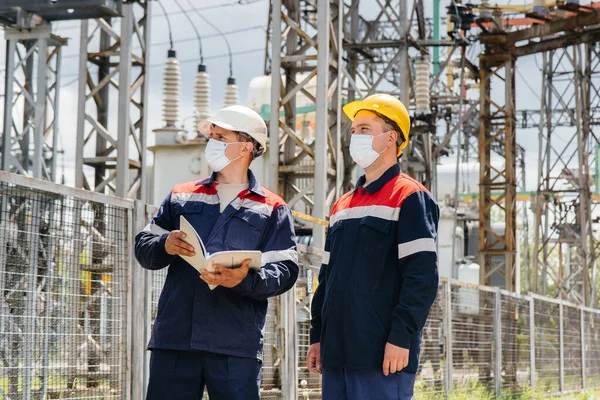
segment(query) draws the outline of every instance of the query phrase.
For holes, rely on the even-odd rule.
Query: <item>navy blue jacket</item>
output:
[[[310,344],[320,342],[323,367],[382,368],[386,342],[410,350],[409,363],[405,371],[416,372],[418,368],[422,331],[438,289],[438,278],[436,244],[439,215],[439,209],[435,201],[422,185],[400,171],[399,165],[394,165],[378,179],[364,188],[365,177],[361,177],[355,189],[339,199],[332,209],[323,260],[319,275],[319,284],[313,297]]]
[[[148,348],[183,350],[200,350],[236,356],[262,359],[263,331],[269,298],[285,292],[295,284],[299,272],[292,216],[290,210],[282,199],[259,184],[253,174],[249,171],[249,189],[241,192],[221,214],[214,174],[208,179],[176,185],[164,201],[150,223],[136,237],[135,256],[143,268],[156,270],[169,266],[167,277],[158,304],[158,311]],[[263,267],[260,271],[250,270],[246,278],[237,286],[230,289],[218,286],[212,292],[195,269],[180,257],[167,254],[165,250],[165,241],[170,231],[179,229],[179,215],[184,215],[197,231],[209,253],[230,250],[259,250],[263,252]]]

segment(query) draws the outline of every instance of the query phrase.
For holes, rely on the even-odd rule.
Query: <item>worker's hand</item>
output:
[[[237,286],[247,275],[249,270],[250,259],[246,259],[241,266],[242,267],[230,269],[216,264],[212,266],[217,270],[213,273],[204,269],[200,277],[205,282],[210,285],[218,285],[230,288]]]
[[[385,347],[384,359],[383,364],[383,372],[386,377],[391,373],[399,372],[403,369],[408,365],[409,355],[409,350],[394,345],[388,342]]]
[[[309,371],[316,374],[322,374],[322,370],[320,354],[320,343],[313,343],[309,348],[306,356],[307,364]]]
[[[190,244],[184,241],[186,234],[179,230],[175,230],[170,232],[165,242],[165,249],[168,254],[172,255],[195,256],[195,249]]]

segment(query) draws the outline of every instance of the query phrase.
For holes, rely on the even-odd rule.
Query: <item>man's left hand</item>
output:
[[[383,372],[386,377],[391,373],[399,372],[403,369],[408,365],[409,355],[409,350],[394,345],[388,342],[385,347],[385,351],[383,365]]]
[[[215,268],[216,272],[203,271],[200,277],[205,283],[212,285],[219,285],[228,288],[236,287],[247,275],[249,270],[250,259],[246,259],[241,266],[242,267],[230,269],[216,264],[212,266]]]

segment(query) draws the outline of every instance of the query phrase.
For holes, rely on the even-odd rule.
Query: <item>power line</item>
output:
[[[202,42],[201,37],[196,26],[193,21],[187,13],[183,13],[191,25],[196,34],[199,45],[200,64],[204,64],[203,63]],[[175,0],[175,2],[181,11],[184,11],[184,9],[181,5],[178,0]]]
[[[158,1],[158,3],[162,10],[163,10],[163,14],[166,19],[168,27],[170,48],[172,50],[174,49],[172,31],[172,29],[169,15],[165,9],[161,1],[159,0]]]
[[[194,10],[197,16],[201,18],[204,22],[210,26],[220,34],[224,40],[228,49],[229,57],[229,69],[230,71],[229,78],[233,77],[232,57],[230,44],[227,38],[220,29],[207,18],[202,15],[198,10]],[[187,0],[188,3],[193,10],[193,7],[191,3],[190,0]]]
[[[515,68],[517,73],[522,80],[529,89],[534,96],[539,100],[541,100],[541,98],[537,93],[532,87],[529,83],[527,79],[523,76],[518,68]]]
[[[231,56],[262,52],[264,51],[264,47],[260,48],[256,48],[231,53]],[[206,60],[210,60],[222,58],[226,58],[230,56],[228,52],[227,54],[221,54],[207,57],[203,58]],[[194,62],[198,62],[197,57],[192,59],[179,60],[180,64],[185,64]],[[71,78],[76,77],[79,75],[76,73],[61,75],[61,78]],[[164,67],[164,64],[151,64],[148,68],[155,68]],[[69,84],[73,84],[70,81]]]
[[[257,25],[250,27],[237,29],[235,30],[224,32],[225,35],[229,35],[234,34],[246,32],[254,30],[265,30],[266,32],[266,27],[261,25]],[[194,37],[173,40],[175,45],[195,41],[198,39]],[[170,45],[170,41],[165,41],[161,42],[153,43],[150,46],[155,47],[167,45]],[[222,36],[219,34],[213,34],[209,35],[205,35],[203,40],[217,38]],[[62,58],[65,59],[75,58],[79,57],[79,54],[70,54],[68,55],[63,55]],[[138,49],[139,47],[133,47]]]

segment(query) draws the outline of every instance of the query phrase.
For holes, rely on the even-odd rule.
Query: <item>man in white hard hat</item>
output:
[[[431,194],[418,182],[401,172],[397,159],[407,144],[410,127],[410,118],[405,106],[396,98],[387,94],[375,94],[364,99],[346,104],[343,109],[352,123],[350,149],[351,157],[365,172],[354,189],[340,198],[332,208],[324,255],[319,275],[319,285],[313,298],[310,340],[307,362],[310,371],[323,375],[323,400],[410,400],[413,396],[414,382],[419,363],[422,331],[438,289],[436,242],[439,217],[439,209]]]
[[[263,119],[251,109],[238,105],[221,109],[214,117],[199,123],[199,132],[209,138],[205,153],[207,163],[214,172],[209,178],[176,185],[146,228],[136,236],[135,256],[145,269],[155,270],[170,266],[165,284],[158,303],[158,310],[149,346],[152,351],[147,400],[201,400],[206,386],[211,400],[259,400],[259,391],[264,329],[268,298],[285,292],[293,286],[298,276],[297,256],[291,211],[281,198],[259,184],[248,166],[266,150],[267,129]],[[179,218],[182,214],[193,225],[204,243],[208,253],[230,250],[260,250],[263,254],[261,271],[248,268],[248,261],[233,270],[216,266],[217,273],[203,272],[200,277],[196,270],[178,255],[192,256],[197,250],[187,243],[184,233],[179,230]],[[209,285],[219,285],[211,291]]]

